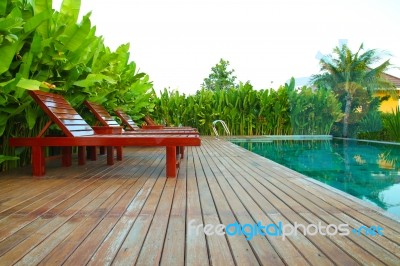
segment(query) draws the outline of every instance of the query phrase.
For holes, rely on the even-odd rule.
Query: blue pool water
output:
[[[256,142],[248,141],[238,142],[234,141],[234,143],[249,150],[310,177],[364,200],[374,204],[400,217],[400,145],[384,144],[351,140],[334,139],[332,140],[313,140],[309,141],[301,140],[281,140],[269,142]]]

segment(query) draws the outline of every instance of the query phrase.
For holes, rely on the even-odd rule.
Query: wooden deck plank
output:
[[[52,232],[52,228],[57,228],[57,225],[61,225],[65,219],[72,217],[73,213],[79,211],[74,209],[79,203],[88,202],[99,194],[94,194],[103,184],[105,180],[101,178],[112,171],[110,168],[96,167],[98,163],[94,162],[91,166],[97,168],[96,172],[90,174],[90,179],[88,179],[85,172],[79,171],[81,168],[64,171],[61,175],[70,172],[74,178],[76,173],[81,172],[80,176],[81,182],[76,191],[68,195],[69,197],[64,200],[59,204],[54,207],[49,209],[43,213],[39,212],[34,216],[21,217],[17,217],[30,224],[24,227],[11,237],[0,243],[0,251],[4,247],[8,247],[9,250],[10,240],[13,244],[23,242],[1,258],[0,260],[5,260],[11,258],[14,254],[24,255],[18,251],[23,250],[27,252],[34,247],[35,243],[39,243],[41,239],[43,239]],[[41,236],[39,237],[35,236],[36,231]],[[88,182],[91,178],[93,182]],[[51,172],[48,177],[51,178]],[[48,205],[51,206],[52,202]],[[43,180],[44,182],[48,180]]]
[[[1,260],[5,262],[14,263],[23,257],[27,253],[32,250],[45,239],[50,236],[55,232],[66,222],[81,211],[83,207],[84,207],[101,195],[103,191],[107,189],[111,185],[106,182],[100,182],[102,184],[94,190],[77,202],[72,206],[51,220],[46,226],[42,227],[31,235],[26,239],[11,250],[1,257]],[[96,206],[90,206],[93,208]],[[31,263],[28,260],[27,263]]]
[[[63,211],[70,202],[71,205],[75,203],[77,198],[82,197],[81,191],[92,184],[96,180],[93,178],[91,179],[85,179],[85,182],[81,182],[76,186],[74,191],[70,191],[62,189],[63,192],[51,201],[46,204],[38,209],[34,210],[30,213],[25,214],[15,213],[9,216],[5,219],[0,222],[1,223],[3,222],[7,225],[3,225],[0,231],[2,236],[1,241],[3,241],[6,237],[11,235],[17,232],[16,236],[20,236],[29,235],[26,233],[35,229],[33,228],[38,228],[39,225],[50,221],[47,219],[36,221],[40,216],[47,217],[54,216]],[[10,239],[6,239],[8,244],[3,246],[10,246]],[[29,229],[24,227],[29,224]],[[96,173],[100,173],[98,169]],[[0,254],[2,254],[1,249],[0,250]],[[44,179],[43,182],[47,182]],[[32,222],[36,222],[33,225]],[[11,236],[14,237],[15,235]]]
[[[6,218],[8,214],[12,213],[15,214],[26,215],[33,212],[42,211],[38,209],[43,205],[45,205],[47,209],[49,206],[48,202],[52,202],[53,197],[59,197],[61,191],[63,194],[70,189],[73,189],[75,185],[80,185],[81,181],[72,179],[77,176],[75,173],[75,177],[72,173],[71,175],[64,179],[62,183],[57,182],[55,185],[52,181],[48,182],[48,180],[36,180],[36,182],[30,185],[32,186],[32,190],[35,191],[33,188],[40,185],[49,183],[52,184],[45,192],[36,195],[26,200],[21,198],[15,199],[18,204],[10,208],[5,207],[9,204],[5,204],[1,207],[3,207],[1,217],[2,219]],[[87,171],[86,175],[90,178],[89,179],[93,177],[93,168],[91,172]],[[94,171],[99,172],[99,169],[95,169]],[[82,172],[78,174],[82,177]]]
[[[124,181],[119,179],[107,178],[104,182],[100,182],[98,187],[91,193],[93,197],[82,204],[76,204],[74,209],[66,211],[66,219],[60,216],[59,223],[56,223],[54,227],[48,225],[39,231],[49,231],[52,233],[44,239],[43,238],[44,233],[42,232],[39,234],[34,233],[29,239],[34,241],[28,241],[28,243],[37,243],[32,245],[36,247],[25,255],[18,263],[25,264],[34,264],[38,263],[60,243],[61,241],[78,227],[94,212],[96,214],[107,202],[106,200],[113,194]],[[68,215],[71,211],[72,215]],[[37,242],[39,240],[43,240],[38,243]]]
[[[198,149],[193,149],[193,155],[200,200],[203,223],[201,224],[209,224],[215,226],[222,223],[220,219],[208,184],[206,180],[206,174],[200,161]],[[216,265],[234,265],[235,261],[234,260],[233,255],[230,251],[230,247],[226,236],[222,237],[214,234],[215,235],[209,235],[206,237],[208,248],[209,255],[211,264]]]
[[[208,157],[205,150],[198,149],[202,151],[200,159],[205,170],[209,186],[222,222],[225,225],[237,223],[244,224],[254,224],[257,222],[252,219],[234,193],[229,190],[229,185],[226,183],[220,184],[223,180],[222,173],[218,169],[210,157]],[[235,263],[241,265],[255,265],[262,262],[268,265],[283,265],[282,261],[274,250],[265,239],[264,237],[256,237],[248,241],[245,236],[228,237],[233,254],[235,254]],[[254,245],[250,245],[254,242]]]
[[[198,187],[194,162],[195,159],[193,154],[194,148],[189,147],[186,153],[188,157],[187,160],[187,197],[186,222],[193,221],[193,227],[188,227],[187,224],[186,233],[186,237],[185,256],[187,265],[207,265],[211,264],[208,254],[208,248],[206,236],[205,234],[196,234],[196,225],[204,224],[203,220],[202,213],[200,198],[200,193]]]
[[[93,255],[122,216],[127,210],[129,206],[142,188],[148,178],[146,174],[148,168],[142,167],[136,167],[124,178],[128,178],[136,176],[138,177],[134,184],[127,188],[127,192],[123,196],[99,223],[82,242],[67,259],[64,264],[71,265],[86,265]],[[152,153],[148,156],[149,162],[149,166],[157,160],[158,155]]]
[[[144,184],[121,217],[100,245],[88,263],[90,265],[108,265],[112,263],[116,259],[114,259],[130,232],[132,226],[136,221],[139,214],[147,200],[151,195],[158,179],[154,177],[159,175],[162,170],[162,166],[163,162],[160,156],[153,163],[151,168],[148,168],[144,175],[146,179]],[[132,246],[137,246],[134,242]]]
[[[188,147],[176,179],[166,179],[163,174],[165,161],[164,148],[125,148],[123,161],[111,167],[103,164],[103,158],[89,162],[83,166],[74,165],[68,168],[61,168],[59,162],[50,163],[45,177],[40,180],[31,179],[28,169],[22,169],[22,174],[15,171],[0,174],[0,264],[83,265],[137,264],[190,265],[257,265],[308,265],[351,265],[356,264],[397,265],[400,260],[400,223],[384,214],[380,209],[369,205],[338,191],[225,141],[203,138],[201,147]],[[210,235],[196,232],[196,224],[255,224],[260,221],[264,224],[281,222],[285,224],[300,223],[306,225],[322,223],[321,225],[346,223],[352,228],[358,228],[362,225],[383,225],[385,236],[373,237],[351,235],[347,236],[304,236],[300,228],[297,236],[290,236],[285,239],[275,236],[258,236],[246,241],[246,236]],[[187,225],[191,220],[195,226]]]
[[[153,265],[160,264],[162,254],[163,246],[166,235],[174,193],[176,182],[176,178],[169,178],[166,182],[165,186],[152,221],[144,242],[141,248],[139,256],[137,262],[138,265],[147,265],[151,264]]]
[[[98,225],[115,207],[120,208],[117,204],[120,202],[127,202],[130,200],[125,197],[125,201],[121,201],[126,193],[133,187],[138,180],[138,178],[123,178],[130,175],[135,175],[138,168],[132,172],[131,167],[124,167],[123,170],[112,175],[111,178],[116,178],[120,177],[121,184],[117,190],[97,209],[85,220],[69,235],[46,256],[40,263],[42,264],[55,265],[63,263],[81,244],[83,241]],[[143,161],[138,161],[138,163],[142,163]],[[84,251],[89,252],[86,248]]]
[[[159,178],[162,172],[160,167],[151,178],[155,180],[155,185],[146,201],[137,216],[133,224],[125,238],[113,261],[114,264],[119,265],[130,265],[135,264],[137,260],[143,244],[145,240],[158,205],[163,192],[163,190],[166,184],[166,178]]]
[[[162,265],[170,265],[183,266],[185,263],[185,239],[186,217],[186,200],[187,196],[186,189],[186,177],[188,173],[187,170],[188,152],[186,152],[185,157],[180,163],[180,168],[177,177],[175,190],[172,205],[171,212],[169,216],[169,220],[160,263]]]
[[[225,167],[226,159],[223,156],[219,157],[212,157],[216,162],[208,161],[213,171],[220,171],[224,178],[219,178],[218,181],[223,188],[228,198],[228,202],[232,203],[238,201],[232,209],[237,213],[238,221],[242,224],[255,224],[259,222],[266,223],[272,223],[272,221],[262,210],[250,196],[244,190],[228,170],[231,166]],[[266,238],[258,237],[254,241],[250,241],[254,249],[258,254],[259,258],[262,263],[272,264],[279,264],[278,258],[283,260],[285,263],[293,265],[296,264],[303,265],[308,263],[298,251],[296,247],[292,245],[290,241],[283,241],[279,238],[266,236]],[[266,205],[262,207],[269,209],[268,213],[274,215],[278,214],[277,210],[273,210]]]

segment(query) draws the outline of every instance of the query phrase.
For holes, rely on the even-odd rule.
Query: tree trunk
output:
[[[342,132],[343,137],[347,138],[348,136],[349,117],[350,116],[352,101],[352,96],[348,92],[346,96],[346,101],[344,117],[343,122],[343,134]]]

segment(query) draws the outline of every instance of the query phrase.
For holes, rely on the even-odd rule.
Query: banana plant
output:
[[[18,164],[22,165],[29,162],[29,155],[26,149],[11,149],[8,145],[8,139],[13,136],[36,136],[48,119],[32,101],[25,90],[40,89],[62,94],[76,108],[84,115],[89,112],[82,107],[82,103],[86,98],[103,103],[111,110],[120,105],[137,118],[153,110],[154,93],[148,75],[138,72],[134,62],[129,62],[129,44],[122,45],[114,52],[104,45],[103,37],[96,36],[96,28],[91,25],[90,14],[85,15],[78,23],[80,0],[63,0],[59,12],[52,9],[52,0],[37,0],[33,1],[19,0],[5,0],[0,2],[0,116],[1,158],[3,171]],[[21,159],[17,162],[9,160],[16,155]],[[58,135],[59,129],[51,127],[52,132]]]

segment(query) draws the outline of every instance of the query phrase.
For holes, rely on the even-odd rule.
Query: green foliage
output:
[[[290,111],[290,118],[292,126],[293,134],[307,135],[330,134],[332,126],[336,121],[340,120],[342,116],[341,105],[335,96],[333,92],[322,88],[314,90],[308,87],[303,87],[298,91],[294,90],[292,86],[286,84],[285,88],[289,91]]]
[[[381,138],[382,131],[383,127],[381,112],[373,110],[375,111],[370,112],[359,122],[358,133],[358,137],[363,139],[376,140],[380,140]]]
[[[170,92],[164,88],[159,99],[155,101],[155,111],[154,115],[161,123],[171,126],[177,126],[182,125],[196,127],[201,134],[208,135],[212,134],[212,121],[219,119],[224,120],[227,124],[231,133],[235,135],[251,135],[308,134],[329,134],[334,122],[342,117],[341,106],[332,91],[324,89],[313,90],[305,87],[298,91],[294,90],[294,79],[288,84],[283,85],[277,90],[254,90],[250,83],[239,83],[239,87],[228,90],[218,90],[212,91],[203,88],[194,95],[188,96],[182,95],[177,91]]]
[[[129,62],[129,44],[122,45],[114,52],[104,45],[103,38],[96,36],[96,28],[91,25],[90,14],[83,16],[82,21],[77,22],[81,0],[63,0],[60,12],[55,11],[51,8],[52,0],[38,0],[34,1],[16,0],[5,0],[0,5],[0,119],[1,154],[8,156],[14,155],[16,150],[8,147],[8,139],[13,136],[35,136],[47,121],[47,117],[40,111],[27,94],[25,90],[40,89],[62,94],[85,117],[90,117],[90,113],[82,107],[82,102],[86,99],[101,103],[110,111],[119,106],[135,118],[139,118],[152,111],[154,106],[152,102],[154,95],[149,77],[144,73],[138,73],[135,62]],[[24,164],[29,162],[29,155],[25,148],[17,150],[21,159],[17,163]],[[2,168],[6,169],[16,164],[13,160],[2,164]],[[53,134],[58,134],[57,128],[53,128]]]
[[[290,129],[289,110],[287,93],[283,87],[276,91],[272,90],[263,90],[255,91],[250,83],[240,83],[238,88],[233,88],[229,90],[220,90],[212,91],[203,88],[194,95],[187,96],[179,94],[178,91],[169,92],[165,89],[161,94],[160,99],[155,101],[155,111],[153,115],[162,123],[178,126],[182,125],[196,127],[201,134],[208,135],[212,134],[212,122],[220,118],[226,122],[232,134],[237,135],[284,134],[290,134]]]
[[[383,121],[384,127],[388,135],[389,140],[393,141],[400,142],[400,108],[396,109],[398,110],[392,110],[392,114],[387,114],[383,117],[384,119]]]
[[[393,89],[394,85],[382,78],[382,74],[390,65],[389,59],[376,67],[370,66],[381,60],[377,50],[368,50],[362,53],[363,45],[361,45],[355,54],[345,45],[338,47],[334,47],[333,54],[323,57],[320,61],[322,74],[313,75],[312,81],[317,87],[321,87],[331,89],[338,95],[344,109],[342,137],[349,137],[349,123],[351,123],[351,114],[356,112],[361,106],[356,104],[358,96],[362,95],[362,91],[370,92],[379,89]]]
[[[218,63],[213,67],[212,68],[208,78],[205,78],[202,87],[206,89],[214,91],[217,90],[228,90],[232,88],[236,88],[237,86],[235,83],[236,76],[234,76],[234,70],[228,70],[229,65],[229,61],[225,61],[224,59],[220,59],[220,62]]]

